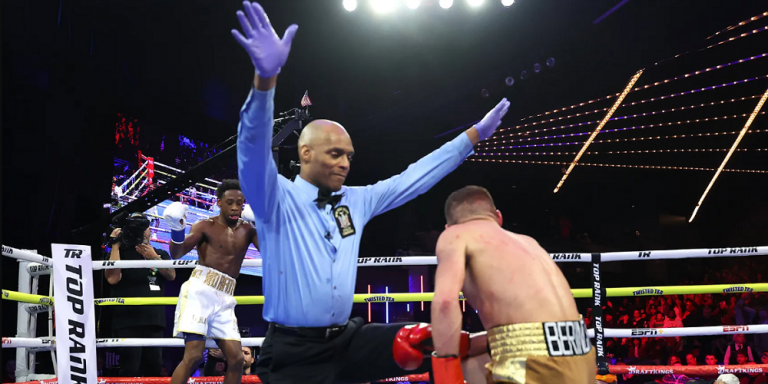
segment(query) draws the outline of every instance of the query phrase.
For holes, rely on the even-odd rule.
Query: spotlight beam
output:
[[[619,95],[611,108],[603,119],[599,124],[578,153],[575,159],[570,164],[568,168],[553,192],[553,193],[557,193],[583,154],[603,127],[609,120],[615,111],[620,105],[628,93],[632,91],[632,88],[644,71],[640,70],[633,76],[625,87],[622,93]]]
[[[744,136],[747,132],[750,126],[768,98],[768,88],[765,92],[747,121],[721,164],[702,195],[693,212],[689,220],[689,223],[693,221],[706,196],[724,168],[726,164]]]

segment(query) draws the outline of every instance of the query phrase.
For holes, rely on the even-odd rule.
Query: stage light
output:
[[[521,79],[523,80],[527,79],[529,75],[527,71],[523,70],[525,71],[522,71],[521,75]]]
[[[354,11],[357,7],[357,0],[343,0],[343,5],[346,10],[350,12]]]
[[[512,86],[514,83],[514,78],[510,76],[505,79],[505,84],[508,86]]]
[[[450,8],[453,4],[453,0],[439,0],[439,4],[441,8],[446,9]]]
[[[539,63],[535,63],[533,69],[535,73],[539,73],[541,70],[541,65]]]
[[[555,63],[555,59],[551,57],[550,58],[546,60],[546,65],[551,68],[554,67]]]
[[[477,7],[481,5],[485,1],[483,0],[467,0],[467,2],[470,6]]]
[[[420,4],[420,0],[406,0],[406,6],[411,9],[416,9],[418,8]]]
[[[375,11],[379,13],[386,13],[391,11],[396,7],[396,2],[391,0],[370,0],[370,4]]]
[[[508,7],[514,4],[514,0],[501,0],[502,5],[506,7]]]

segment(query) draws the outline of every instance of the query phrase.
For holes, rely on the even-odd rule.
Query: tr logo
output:
[[[81,258],[81,256],[83,252],[83,250],[75,249],[65,249],[65,258]]]
[[[650,257],[651,253],[650,251],[642,251],[638,253],[638,257],[641,258],[646,258]]]

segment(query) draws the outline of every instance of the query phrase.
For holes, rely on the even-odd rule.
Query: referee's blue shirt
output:
[[[272,155],[271,144],[273,132],[274,88],[267,92],[252,90],[241,111],[237,147],[239,178],[243,192],[254,213],[263,263],[264,320],[288,326],[301,327],[321,327],[345,324],[351,314],[357,269],[357,260],[363,228],[371,218],[401,205],[425,192],[464,161],[473,151],[469,137],[464,133],[411,165],[401,174],[365,187],[343,187],[336,194],[344,194],[334,210],[329,204],[320,210],[314,201],[318,195],[318,188],[299,177],[293,182],[278,174]]]

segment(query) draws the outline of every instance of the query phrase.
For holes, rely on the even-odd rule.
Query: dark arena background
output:
[[[389,300],[390,294],[434,292],[435,265],[407,266],[408,257],[434,256],[437,239],[445,226],[444,203],[450,193],[466,185],[481,185],[492,193],[507,230],[532,236],[558,261],[570,261],[578,254],[708,248],[762,255],[768,243],[768,116],[768,1],[527,0],[436,0],[408,1],[294,0],[261,2],[279,35],[293,22],[300,26],[275,90],[276,133],[301,114],[304,124],[319,118],[337,121],[347,129],[357,150],[345,185],[369,185],[398,173],[478,121],[504,96],[512,103],[496,134],[475,147],[475,154],[425,194],[372,220],[361,236],[360,265],[390,262],[406,265],[359,268],[355,293],[373,295],[371,302],[355,303],[351,314],[375,323],[430,322],[430,301]],[[149,209],[154,247],[168,250],[169,229],[160,216],[167,205],[178,200],[190,206],[190,222],[216,215],[215,189],[222,180],[238,177],[234,144],[241,110],[253,78],[253,65],[229,31],[239,27],[235,13],[243,4],[236,1],[3,1],[2,245],[51,256],[51,243],[90,245],[93,260],[109,259],[106,243],[112,213],[219,155],[217,164],[191,184]],[[668,295],[641,287],[768,283],[768,256],[610,262],[601,269],[604,287],[640,287],[628,297],[605,297],[603,328],[650,329],[663,328],[669,311],[679,311],[684,327],[768,325],[766,289]],[[724,365],[730,334],[668,338],[606,338],[606,357],[611,365],[672,366],[675,356],[685,365],[704,365],[708,354]],[[17,337],[20,304],[2,297],[3,340],[2,383],[22,377],[15,348],[6,348],[5,337]],[[235,311],[243,337],[261,337],[267,332],[261,305],[238,305]],[[279,173],[291,179],[297,159],[297,135],[289,134],[275,150]],[[592,288],[592,268],[575,261],[559,263],[572,288]],[[249,266],[239,276],[235,296],[261,296],[261,268]],[[99,376],[116,377],[120,366],[120,349],[108,346],[97,350]],[[768,334],[746,333],[753,364],[768,363]],[[4,292],[20,290],[19,260],[3,257],[2,286]],[[98,339],[111,339],[112,306],[95,306]],[[462,300],[464,330],[478,333],[484,329],[472,304]],[[114,297],[101,269],[85,280],[93,284],[95,297]],[[176,279],[166,284],[163,296],[176,297],[193,269],[178,268]],[[169,375],[182,359],[183,348],[163,348],[164,375]],[[39,351],[32,373],[54,374],[50,352]],[[38,337],[49,336],[47,311],[34,315]],[[634,381],[625,375],[604,382],[665,382],[665,373]],[[172,337],[174,305],[166,305],[164,338]],[[580,313],[590,320],[592,299],[577,298]],[[40,277],[37,294],[48,295],[49,277]],[[262,255],[252,246],[245,259],[258,261]],[[642,356],[631,348],[633,340],[641,340]],[[765,380],[765,373],[738,376]],[[197,260],[194,250],[183,260]]]

